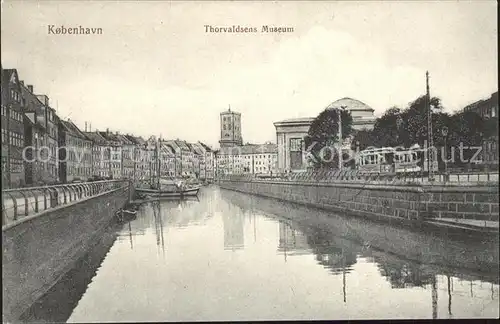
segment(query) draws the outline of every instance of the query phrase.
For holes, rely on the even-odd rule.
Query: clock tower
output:
[[[221,136],[219,141],[221,148],[224,147],[240,146],[243,144],[241,132],[241,114],[237,112],[231,111],[230,105],[228,110],[220,113],[220,122]]]

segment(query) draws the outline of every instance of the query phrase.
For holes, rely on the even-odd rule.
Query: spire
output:
[[[231,107],[229,103],[229,107],[228,111],[231,112]]]

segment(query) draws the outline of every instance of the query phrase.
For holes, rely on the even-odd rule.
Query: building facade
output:
[[[122,152],[122,143],[118,137],[118,133],[111,133],[108,128],[106,131],[100,131],[99,134],[104,137],[107,141],[109,149],[109,171],[111,179],[122,179],[122,163],[123,159]]]
[[[58,131],[54,131],[54,123],[56,119],[55,113],[50,116],[53,120],[50,124],[48,120],[50,111],[47,107],[48,98],[42,98],[43,102],[41,101],[39,96],[35,95],[31,86],[26,87],[22,84],[22,100],[25,113],[24,125],[25,143],[25,152],[26,158],[24,162],[25,170],[25,180],[27,185],[31,186],[49,184],[57,182],[59,177],[57,164],[58,158],[58,145],[57,141],[58,137]],[[49,134],[52,136],[49,142]],[[56,138],[56,143],[52,142]]]
[[[121,178],[126,179],[133,179],[134,177],[136,165],[134,158],[135,150],[136,146],[135,142],[131,141],[126,135],[115,133],[117,139],[121,144],[122,152],[121,150],[122,167],[121,174]]]
[[[58,126],[59,120],[54,109],[50,107],[48,95],[36,95],[36,96],[42,104],[40,108],[42,109],[37,112],[36,119],[43,123],[46,131],[44,138],[44,144],[46,148],[48,156],[47,162],[44,167],[43,173],[47,174],[50,183],[54,182],[58,180],[58,131],[59,127]],[[28,86],[30,92],[33,93],[33,86]]]
[[[175,177],[176,161],[176,155],[175,153],[170,146],[163,146],[162,144],[161,161],[161,173],[164,177],[173,178]]]
[[[2,162],[2,188],[13,188],[25,186],[25,174],[23,157],[24,143],[24,120],[22,104],[22,85],[16,69],[2,69],[1,76],[1,120],[2,146],[1,164]]]
[[[141,137],[137,137],[132,135],[127,135],[127,138],[131,141],[135,143],[134,158],[135,167],[134,180],[146,180],[148,177],[148,168],[149,164],[147,162],[147,144],[145,140]]]
[[[495,92],[487,99],[477,101],[467,106],[463,110],[464,112],[471,111],[475,112],[485,119],[495,118],[498,122],[498,108],[499,110],[498,92]],[[485,139],[482,146],[482,161],[485,165],[494,169],[498,169],[499,163],[499,153],[498,148],[499,144],[498,129],[498,125],[497,123],[495,135]]]
[[[228,111],[222,112],[220,114],[220,139],[219,143],[221,148],[226,147],[237,146],[241,146],[243,143],[242,137],[241,122],[241,114],[233,111],[229,107]]]
[[[277,147],[277,171],[280,172],[290,171],[295,172],[305,171],[308,165],[307,160],[307,149],[304,144],[304,140],[308,133],[311,125],[315,118],[313,117],[304,117],[284,120],[275,122]],[[325,109],[344,109],[350,112],[353,119],[352,125],[354,132],[365,129],[368,130],[373,129],[376,120],[373,109],[364,103],[358,100],[350,98],[343,98],[329,104]],[[344,139],[342,146],[347,150],[350,146],[350,140],[353,136]]]
[[[277,144],[266,143],[264,144],[247,144],[245,145],[221,148],[216,154],[217,166],[216,174],[220,176],[230,174],[244,174],[267,175],[277,174],[277,154]]]
[[[191,145],[197,153],[197,157],[199,161],[199,179],[204,180],[210,181],[214,179],[214,153],[212,149],[207,145],[201,142],[198,142]]]
[[[76,181],[87,181],[92,175],[92,142],[69,118],[67,121],[61,120],[60,124],[59,133],[59,178],[64,183]]]
[[[104,178],[108,178],[111,174],[110,169],[110,160],[109,162],[110,154],[110,147],[106,139],[97,131],[92,132],[91,131],[87,132],[84,132],[85,136],[92,141],[92,171],[91,173],[92,177]]]

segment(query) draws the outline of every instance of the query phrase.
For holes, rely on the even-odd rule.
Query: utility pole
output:
[[[427,131],[428,137],[428,173],[429,171],[428,178],[430,182],[434,180],[433,172],[434,158],[433,152],[434,148],[433,142],[432,123],[432,115],[431,100],[429,86],[429,73],[430,72],[426,71],[426,99],[428,114],[428,133]]]
[[[342,168],[342,110],[344,107],[340,107],[343,108],[341,109],[336,110],[338,111],[338,166],[339,172]]]
[[[111,146],[108,146],[108,162],[109,176],[107,177],[111,178],[112,176],[112,172],[111,155]],[[110,143],[109,145],[111,145]]]

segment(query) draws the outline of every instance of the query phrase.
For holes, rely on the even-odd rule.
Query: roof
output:
[[[118,138],[117,134],[115,134],[111,132],[104,131],[100,131],[99,134],[109,141],[116,142],[120,142],[122,141]]]
[[[314,117],[301,117],[299,118],[293,118],[280,121],[276,122],[277,123],[305,123],[312,122],[314,119]]]
[[[369,111],[373,112],[375,110],[359,100],[347,97],[343,98],[335,101],[329,104],[325,109],[337,109],[345,107],[348,111]]]
[[[5,83],[7,86],[10,82],[11,77],[15,74],[17,84],[20,85],[17,69],[3,69],[3,78],[2,83]]]
[[[171,154],[175,154],[175,152],[174,148],[170,145],[163,142],[162,142],[161,146],[161,150],[164,151],[166,151]]]
[[[195,144],[190,144],[195,154],[204,155],[205,152],[204,151],[203,147],[197,143],[193,143]]]
[[[40,123],[36,123],[34,119],[35,119],[35,113],[33,112],[25,112],[27,113],[23,114],[23,121],[26,126],[38,128],[43,130],[44,131],[47,129]]]
[[[125,134],[127,135],[123,135],[128,141],[132,143],[137,145],[138,144],[135,138],[133,138],[135,137],[129,134]]]
[[[27,87],[23,85],[20,85],[22,98],[23,97],[26,101],[26,106],[25,111],[27,112],[38,111],[40,114],[42,111],[43,104],[40,100],[35,94],[31,93]]]
[[[94,142],[100,144],[104,144],[107,142],[106,138],[102,136],[99,132],[95,131],[96,132],[83,132],[85,135],[87,137]]]
[[[175,140],[174,142],[176,143],[178,147],[185,151],[189,151],[191,150],[187,142],[180,140]]]
[[[175,151],[180,148],[178,144],[177,144],[175,140],[162,140],[162,143],[166,143],[164,144],[168,145]]]
[[[135,142],[131,141],[126,135],[122,134],[117,134],[115,135],[122,144],[131,145],[131,144],[135,144]]]
[[[146,139],[145,141],[142,137],[138,136],[132,136],[131,134],[131,136],[138,145],[143,145],[147,144]]]
[[[197,142],[200,144],[198,145],[201,145],[206,152],[210,152],[213,151],[212,148],[211,148],[207,145],[201,142],[201,141]]]
[[[67,121],[61,120],[61,123],[65,131],[76,137],[83,138],[81,139],[89,140],[89,138],[72,122],[69,118]]]

